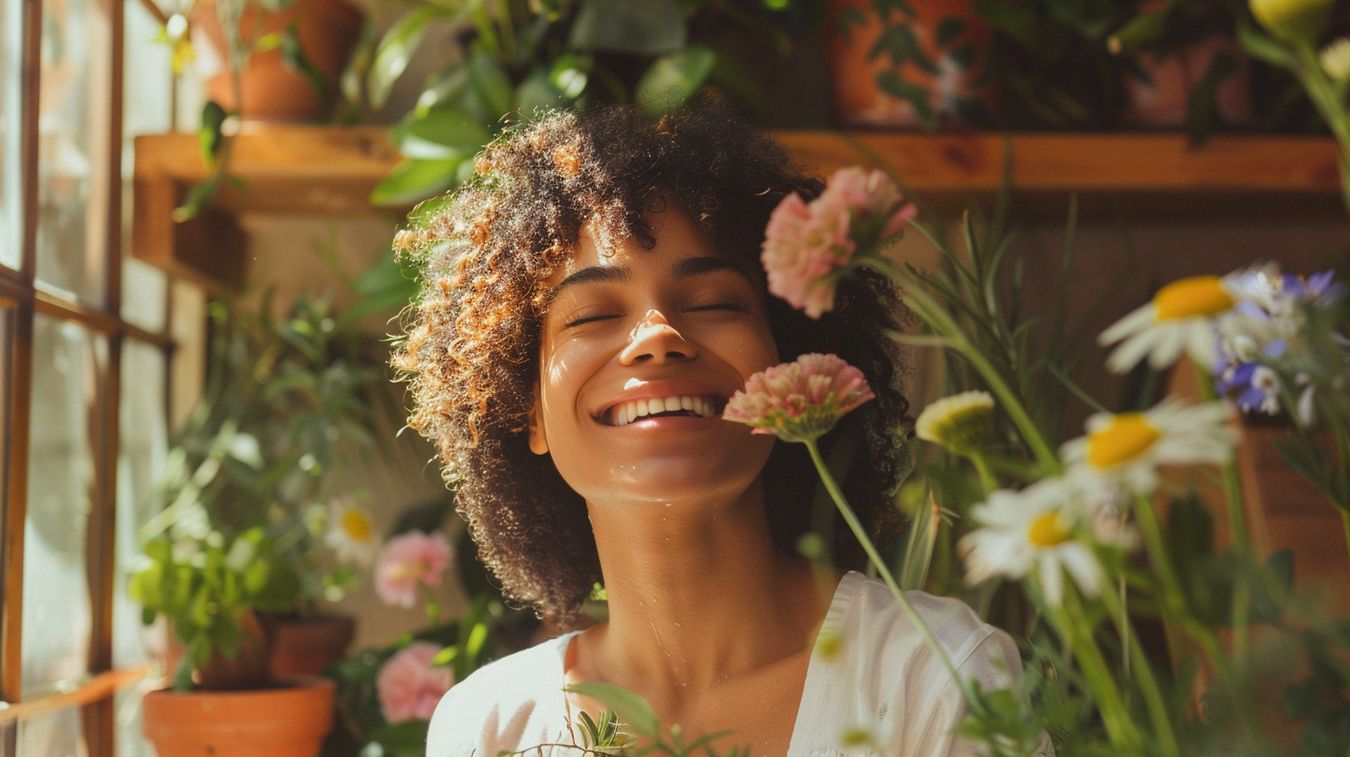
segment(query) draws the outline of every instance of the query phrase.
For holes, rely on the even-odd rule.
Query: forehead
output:
[[[682,258],[699,257],[718,257],[742,266],[710,242],[699,227],[681,207],[672,203],[660,211],[648,213],[645,217],[655,244],[649,250],[638,238],[610,228],[595,215],[580,226],[577,242],[568,256],[544,283],[546,288],[554,287],[577,272],[590,268],[626,268],[646,264],[669,267]]]

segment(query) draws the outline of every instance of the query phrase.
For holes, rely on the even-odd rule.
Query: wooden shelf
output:
[[[964,135],[863,132],[784,131],[773,134],[808,169],[823,175],[845,165],[883,163],[919,196],[941,210],[957,209],[973,198],[988,199],[1003,183],[1005,156],[1010,149],[1013,183],[1022,212],[1062,217],[1068,194],[1077,193],[1085,215],[1173,220],[1242,218],[1343,219],[1335,141],[1312,137],[1218,136],[1195,148],[1180,134],[978,134]],[[367,202],[370,191],[399,158],[382,128],[265,125],[236,135],[230,173],[243,181],[243,187],[225,186],[205,216],[188,224],[175,224],[169,216],[189,187],[209,174],[199,155],[195,133],[145,136],[135,139],[135,212],[133,243],[136,255],[175,273],[209,282],[238,283],[242,273],[236,248],[243,241],[233,218],[247,212],[347,215],[377,211]]]

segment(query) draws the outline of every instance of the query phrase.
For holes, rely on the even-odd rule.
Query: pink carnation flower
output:
[[[454,683],[452,670],[447,667],[433,667],[431,662],[441,649],[438,645],[427,642],[416,642],[391,656],[381,668],[376,679],[377,694],[385,720],[391,724],[414,719],[429,720],[441,698]]]
[[[816,319],[834,307],[836,278],[834,274],[849,263],[861,248],[862,254],[873,254],[881,242],[897,234],[916,213],[915,207],[905,202],[898,188],[881,171],[850,167],[836,171],[819,197],[807,205],[796,193],[785,197],[771,215],[762,249],[762,261],[766,270],[769,291]]]
[[[747,381],[745,390],[736,392],[728,402],[722,418],[752,426],[753,433],[774,434],[787,441],[800,442],[812,441],[830,430],[838,419],[875,396],[860,371],[834,354],[809,353],[801,356],[796,361],[768,368],[751,376]]]
[[[419,531],[411,531],[390,539],[384,546],[377,558],[375,570],[375,586],[377,593],[386,604],[410,607],[414,605],[418,586],[433,587],[439,585],[441,576],[448,567],[452,558],[453,550],[445,536],[438,531],[427,534]]]

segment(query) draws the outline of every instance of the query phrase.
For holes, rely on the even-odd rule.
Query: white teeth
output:
[[[612,425],[623,426],[645,416],[664,412],[689,411],[701,417],[709,417],[714,415],[715,400],[708,397],[680,396],[673,396],[664,398],[642,399],[620,404],[611,409]]]

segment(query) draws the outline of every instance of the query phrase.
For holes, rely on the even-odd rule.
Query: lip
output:
[[[712,387],[705,383],[687,380],[653,380],[639,383],[607,399],[591,416],[596,422],[611,428],[617,428],[605,420],[617,405],[638,400],[648,400],[676,396],[708,396],[716,399],[715,415],[695,418],[677,416],[656,418],[644,417],[621,428],[648,426],[655,427],[675,422],[684,425],[706,421],[720,421],[722,411],[731,394]]]

